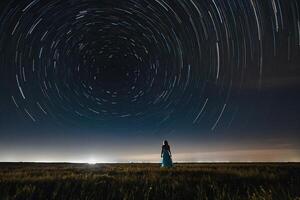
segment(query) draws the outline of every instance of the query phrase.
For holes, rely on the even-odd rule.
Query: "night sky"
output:
[[[1,0],[0,7],[0,161],[99,162],[159,162],[162,139],[169,140],[175,161],[300,161],[300,2],[295,0],[98,0]]]

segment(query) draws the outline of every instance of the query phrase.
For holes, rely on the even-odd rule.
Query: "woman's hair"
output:
[[[168,146],[168,142],[169,141],[165,140],[163,142],[164,145]]]

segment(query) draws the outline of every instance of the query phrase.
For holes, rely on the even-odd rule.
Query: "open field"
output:
[[[14,163],[0,163],[0,199],[73,199],[71,200],[81,199],[179,199],[275,199],[281,200],[290,199],[300,199],[300,163],[239,163],[197,164],[175,164],[174,169],[161,169],[158,164],[97,164],[93,165],[83,164],[72,164]]]

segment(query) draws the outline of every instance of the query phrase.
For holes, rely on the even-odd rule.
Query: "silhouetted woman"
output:
[[[161,167],[172,167],[173,165],[171,157],[172,157],[170,147],[168,144],[168,141],[166,140],[164,140],[162,147],[161,153],[162,161]]]

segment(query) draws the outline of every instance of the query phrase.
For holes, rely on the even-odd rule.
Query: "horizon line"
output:
[[[23,163],[31,164],[29,163],[40,164],[84,164],[94,165],[98,164],[159,164],[162,162],[154,162],[144,161],[140,161],[116,162],[73,162],[53,161],[0,161],[0,164],[7,163]],[[190,164],[201,164],[220,163],[218,164],[227,163],[300,163],[300,161],[177,161],[172,163],[174,163],[174,164],[178,163],[185,164],[183,163]]]

